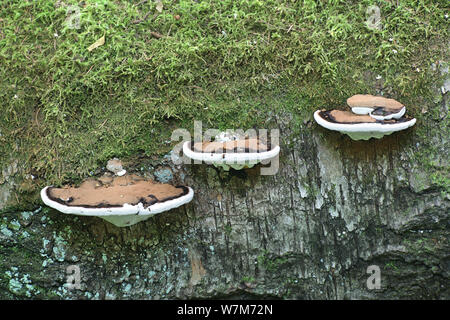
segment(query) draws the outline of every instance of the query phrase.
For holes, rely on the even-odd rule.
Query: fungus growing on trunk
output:
[[[414,125],[417,120],[404,117],[399,119],[383,120],[379,120],[367,115],[356,115],[348,111],[334,110],[330,111],[318,110],[314,114],[314,120],[320,125],[330,130],[338,131],[348,135],[354,140],[367,140],[371,138],[380,138],[386,135],[392,134],[394,132],[404,130]]]
[[[352,108],[352,112],[356,114],[363,115],[369,114],[372,117],[378,120],[382,120],[399,119],[404,115],[406,111],[406,107],[401,103],[393,99],[389,99],[384,97],[378,96],[357,94],[347,99],[347,104]]]
[[[210,163],[218,167],[223,167],[227,172],[231,166],[234,169],[239,170],[245,167],[251,168],[256,164],[262,161],[271,159],[277,156],[280,150],[279,145],[271,148],[269,144],[264,143],[257,138],[247,138],[228,141],[199,142],[195,143],[188,141],[183,144],[183,151],[186,156],[194,160]]]
[[[151,216],[180,206],[191,201],[193,197],[193,191],[190,187],[182,186],[175,186],[155,182],[136,175],[124,175],[124,176],[105,179],[89,179],[85,181],[78,187],[70,186],[65,186],[61,188],[56,188],[48,186],[41,190],[41,198],[45,204],[63,213],[90,216],[97,216],[106,220],[120,227],[132,225],[147,219]]]

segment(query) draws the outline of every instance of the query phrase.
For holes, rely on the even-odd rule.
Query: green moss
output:
[[[450,135],[449,117],[446,114],[442,120],[442,114],[436,113],[426,115],[422,127],[417,128],[416,133],[421,139],[421,143],[417,150],[413,155],[414,159],[420,164],[423,171],[423,177],[417,177],[419,181],[424,179],[426,176],[427,183],[429,181],[433,187],[440,189],[444,194],[448,194],[450,191],[450,175],[448,171],[448,160],[445,156],[449,147],[449,141],[445,139]],[[429,137],[433,137],[433,141],[430,141]],[[434,112],[438,111],[436,108]]]
[[[395,262],[389,262],[385,264],[385,268],[388,269],[395,271],[398,271],[399,269],[396,264]]]
[[[257,258],[258,263],[262,266],[268,271],[273,271],[279,268],[285,264],[289,261],[289,255],[277,257],[273,258],[270,253],[266,250],[263,250],[262,252]]]
[[[20,228],[21,227],[19,222],[16,220],[12,220],[9,224],[10,228],[15,231],[18,231]]]
[[[225,234],[228,236],[230,236],[232,231],[232,226],[230,225],[225,225],[224,228]]]
[[[245,283],[251,283],[255,282],[255,278],[252,276],[244,276],[241,281]]]
[[[419,1],[405,0],[380,3],[383,30],[371,30],[365,25],[366,9],[374,3],[368,0],[355,2],[306,0],[293,2],[241,0],[165,1],[163,13],[156,13],[154,0],[137,6],[135,1],[65,1],[56,6],[53,0],[22,1],[16,0],[0,3],[0,111],[0,153],[9,156],[0,158],[0,167],[5,166],[11,156],[18,159],[23,167],[19,175],[33,174],[35,190],[49,184],[58,185],[92,175],[112,157],[116,156],[126,160],[141,155],[166,154],[173,146],[167,143],[174,128],[193,129],[193,120],[202,120],[205,126],[222,129],[237,128],[266,127],[275,114],[282,112],[293,115],[292,128],[302,129],[303,120],[311,118],[312,111],[318,108],[341,106],[349,95],[360,92],[375,93],[373,87],[377,74],[382,77],[382,84],[391,95],[408,105],[408,113],[422,120],[421,101],[434,95],[430,90],[435,79],[430,70],[432,61],[447,60],[444,46],[448,38],[447,3],[443,1]],[[81,16],[79,29],[67,25],[67,5],[79,6]],[[106,40],[103,45],[90,52],[86,49],[104,34]],[[152,37],[151,30],[164,36],[159,39]],[[37,198],[37,193],[31,192],[27,202]],[[136,23],[148,13],[147,19]]]

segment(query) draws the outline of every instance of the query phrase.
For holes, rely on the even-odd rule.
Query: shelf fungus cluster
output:
[[[61,188],[47,187],[41,190],[41,198],[45,204],[63,213],[87,216],[96,216],[104,219],[120,227],[129,226],[147,219],[153,215],[178,207],[191,201],[194,193],[190,187],[157,183],[136,175],[126,175],[122,176],[106,176],[96,179],[91,178],[85,181],[79,186],[65,186]]]
[[[348,111],[334,110],[329,111],[323,110],[317,110],[314,114],[314,118],[318,124],[330,130],[337,131],[348,135],[354,140],[367,140],[371,138],[381,138],[394,132],[404,130],[414,125],[417,119],[405,117],[406,107],[398,101],[378,96],[366,95],[357,94],[347,99],[347,103],[352,112]]]
[[[250,168],[259,163],[273,158],[278,155],[280,150],[279,146],[271,147],[270,143],[266,143],[258,138],[238,138],[234,140],[224,139],[217,139],[214,141],[199,142],[195,143],[191,141],[185,142],[183,146],[183,152],[188,158],[223,168],[226,172],[231,168],[238,170],[245,168]]]

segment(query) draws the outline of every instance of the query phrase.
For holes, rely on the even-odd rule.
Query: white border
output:
[[[352,112],[359,115],[363,115],[367,114],[373,118],[379,120],[390,120],[394,118],[397,119],[401,118],[405,113],[406,112],[406,108],[404,105],[399,112],[390,114],[390,115],[385,116],[373,115],[372,113],[375,109],[376,108],[368,107],[351,107]]]
[[[226,153],[209,153],[195,152],[189,148],[190,141],[186,141],[183,145],[183,153],[188,157],[194,160],[217,163],[232,164],[242,163],[248,161],[261,161],[270,159],[278,155],[280,150],[280,146],[275,146],[274,148],[268,151],[257,153],[256,152],[248,153],[224,152]]]
[[[102,208],[87,208],[79,206],[67,206],[50,199],[47,195],[47,189],[51,187],[49,185],[41,190],[41,196],[42,200],[46,205],[55,209],[63,213],[88,216],[111,216],[134,215],[152,215],[173,209],[191,201],[193,198],[194,192],[192,188],[188,187],[189,191],[186,195],[170,200],[162,202],[158,202],[146,208],[143,205],[140,201],[137,205],[132,205],[125,203],[122,207]]]
[[[403,107],[399,112],[395,113],[385,116],[373,115],[372,112],[372,110],[369,114],[370,116],[378,120],[390,120],[394,118],[396,119],[400,119],[405,113],[406,112],[406,108],[404,105]]]
[[[368,114],[374,110],[374,108],[368,107],[351,107],[352,112],[359,115],[364,115]]]
[[[317,110],[314,114],[314,118],[317,123],[322,126],[330,130],[345,132],[380,132],[384,133],[400,131],[408,128],[412,126],[416,123],[416,119],[414,118],[408,121],[391,124],[371,123],[362,123],[350,124],[336,123],[328,121],[322,118],[319,114],[321,110]]]

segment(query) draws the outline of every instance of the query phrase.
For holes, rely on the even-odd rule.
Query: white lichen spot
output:
[[[126,174],[126,170],[124,169],[116,173],[117,176],[122,176]]]
[[[12,293],[19,294],[22,289],[23,286],[21,282],[14,278],[11,278],[9,282],[9,289]]]
[[[55,233],[54,234],[54,240],[53,253],[56,259],[57,260],[61,262],[64,261],[66,253],[66,249],[65,249],[67,244],[63,238]]]
[[[7,226],[2,225],[0,228],[0,232],[5,236],[7,237],[11,237],[13,236],[13,232],[6,227]]]
[[[316,209],[320,209],[322,206],[324,202],[324,200],[322,196],[322,195],[319,194],[316,198],[315,203],[315,207]]]
[[[49,258],[47,258],[47,259],[43,261],[42,266],[44,268],[46,268],[49,264],[53,263],[53,260]]]
[[[21,215],[23,219],[28,220],[33,214],[33,212],[25,211],[20,213],[22,214]]]

